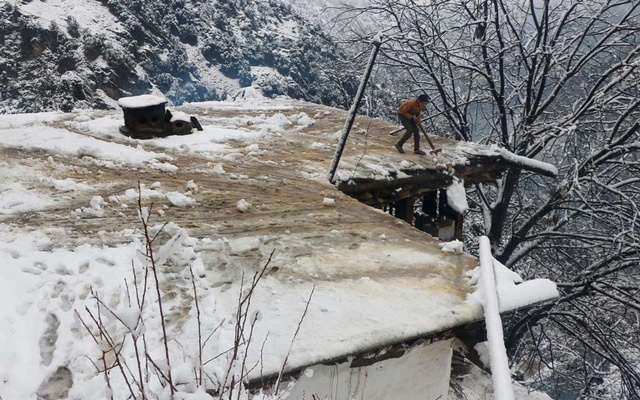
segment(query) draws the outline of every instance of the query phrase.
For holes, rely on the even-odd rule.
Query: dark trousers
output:
[[[399,146],[403,146],[403,145],[411,136],[413,133],[414,143],[414,150],[420,150],[420,140],[419,129],[415,120],[412,119],[400,114],[398,114],[400,121],[406,130],[404,134],[397,143]]]

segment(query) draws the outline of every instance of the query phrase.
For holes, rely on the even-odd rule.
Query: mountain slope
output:
[[[244,1],[150,0],[84,0],[72,3],[62,0],[26,0],[16,5],[5,3],[0,8],[0,113],[30,112],[80,108],[111,108],[119,97],[150,92],[162,92],[175,104],[192,101],[224,99],[241,87],[258,85],[266,96],[283,95],[329,105],[346,107],[357,85],[357,72],[352,69],[332,40],[321,28],[298,15],[289,5],[273,0]]]

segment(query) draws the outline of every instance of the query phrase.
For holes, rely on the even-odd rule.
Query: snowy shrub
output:
[[[79,38],[81,36],[80,27],[76,19],[72,16],[68,16],[66,20],[67,31],[69,35],[75,38]]]
[[[94,35],[87,32],[83,38],[83,51],[86,58],[90,60],[94,60],[98,58],[104,52],[106,39],[102,34],[98,34]]]
[[[172,87],[174,83],[177,80],[171,74],[167,73],[161,73],[156,77],[156,81],[155,83],[161,91],[165,93],[169,91]]]

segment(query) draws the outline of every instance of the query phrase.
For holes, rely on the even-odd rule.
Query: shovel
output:
[[[394,131],[389,133],[389,135],[394,136],[398,134],[400,132],[406,128],[402,127]]]

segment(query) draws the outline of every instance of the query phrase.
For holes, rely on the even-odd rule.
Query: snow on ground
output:
[[[148,224],[148,237],[153,239],[159,285],[170,342],[168,346],[171,370],[180,398],[207,398],[202,389],[230,375],[256,378],[370,350],[480,319],[481,306],[465,297],[472,291],[463,274],[475,266],[476,260],[460,252],[460,244],[444,246],[394,218],[352,200],[318,177],[325,174],[341,120],[332,126],[326,121],[333,113],[307,109],[290,100],[270,101],[250,98],[239,102],[193,103],[183,109],[198,116],[206,130],[187,136],[141,141],[118,135],[121,112],[17,115],[0,115],[0,305],[0,398],[67,397],[71,399],[103,399],[113,390],[114,398],[124,398],[130,390],[114,368],[108,389],[100,363],[114,364],[114,342],[120,362],[132,368],[130,379],[135,378],[142,334],[147,345],[150,378],[145,389],[154,398],[169,398],[169,388],[160,386],[157,369],[168,374],[156,288],[150,268],[142,221]],[[247,302],[245,333],[251,340],[240,340],[235,357],[230,350],[236,340],[238,300],[265,265],[264,275]],[[387,150],[370,155],[359,167],[384,179]],[[100,320],[109,337],[100,334],[94,320]],[[196,387],[194,376],[202,376],[203,386]]]
[[[9,129],[15,127],[21,127],[44,123],[47,122],[52,122],[64,118],[65,114],[58,112],[47,112],[49,113],[27,114],[13,114],[9,117],[0,118],[0,129]]]
[[[149,165],[153,168],[169,172],[175,171],[176,167],[166,161],[171,161],[172,157],[166,154],[146,151],[138,147],[135,148],[117,143],[106,142],[74,133],[61,129],[46,127],[32,127],[27,130],[18,128],[12,129],[6,129],[2,131],[2,142],[5,146],[22,149],[35,149],[48,151],[57,154],[78,157],[90,157],[95,159],[98,164],[106,166],[128,164],[135,166]]]
[[[93,33],[100,33],[109,36],[109,32],[122,32],[123,29],[119,22],[108,10],[106,6],[100,0],[86,1],[81,3],[64,0],[51,0],[43,1],[38,0],[26,2],[20,4],[14,3],[23,13],[34,16],[47,16],[45,18],[39,17],[38,20],[43,27],[48,27],[51,21],[55,21],[57,24],[66,28],[67,24],[67,19],[70,15],[77,21],[81,28],[90,30]]]
[[[38,210],[51,206],[59,202],[69,201],[78,193],[91,191],[95,188],[69,178],[63,179],[56,179],[42,175],[40,170],[26,163],[10,164],[4,161],[0,161],[0,176],[14,178],[12,179],[4,179],[0,184],[0,215]],[[47,190],[54,190],[63,194],[61,200],[56,200],[48,196],[44,190],[34,189],[39,184]],[[42,162],[51,168],[55,168],[55,161],[51,157]]]

